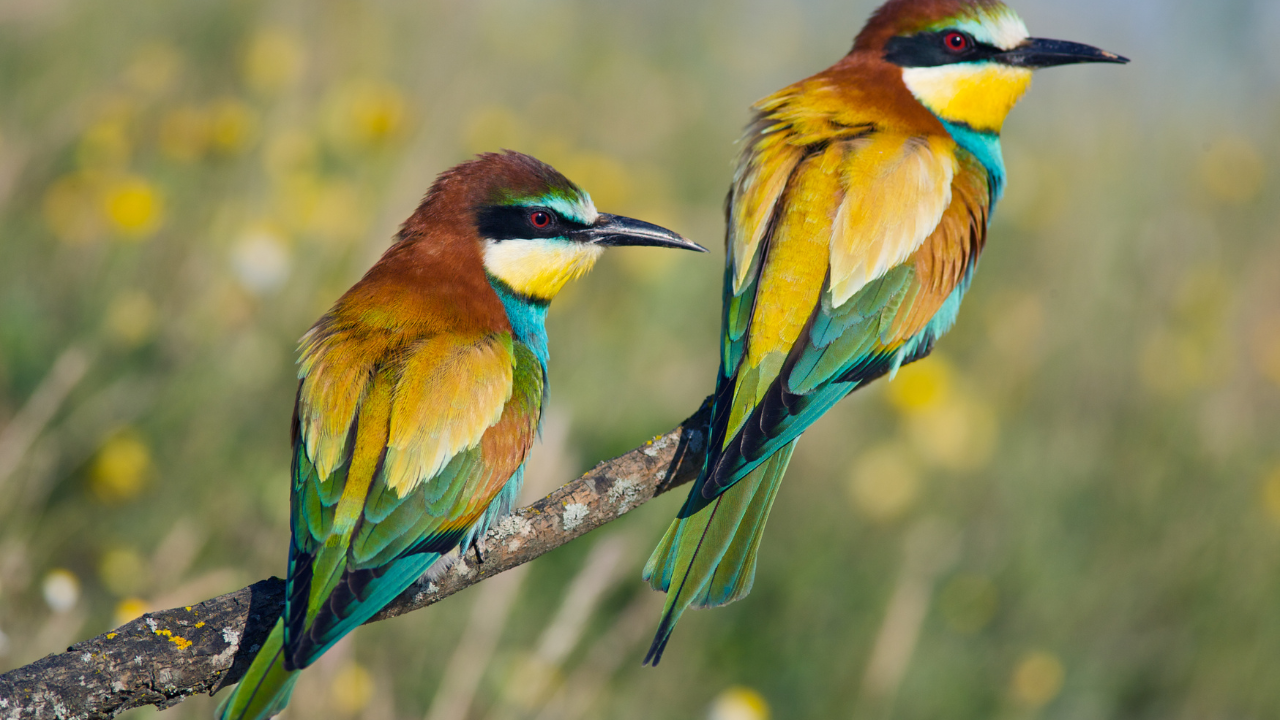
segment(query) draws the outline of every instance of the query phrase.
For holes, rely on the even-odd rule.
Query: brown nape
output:
[[[957,15],[970,8],[996,8],[1005,5],[999,0],[889,0],[875,11],[855,40],[852,52],[867,51],[881,52],[891,38],[902,35],[909,35],[937,22]]]
[[[902,83],[901,69],[883,59],[879,53],[853,52],[843,58],[834,65],[813,78],[841,94],[846,107],[876,108],[875,126],[878,130],[919,135],[927,134],[949,137],[945,128],[935,115],[921,104]]]

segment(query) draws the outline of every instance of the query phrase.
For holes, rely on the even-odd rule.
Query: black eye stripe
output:
[[[958,31],[950,29],[941,31],[920,33],[915,35],[892,38],[886,43],[884,59],[902,67],[933,67],[968,62],[978,62],[989,59],[1003,52],[1000,48],[979,42],[966,33],[962,33],[968,41],[969,48],[958,53],[947,47],[947,36]]]
[[[571,236],[574,232],[585,229],[587,225],[565,218],[549,208],[541,207],[509,206],[495,205],[481,208],[477,214],[477,231],[481,237],[496,241],[519,239],[533,239]],[[551,220],[543,227],[539,228],[532,223],[532,215],[536,212],[545,212]]]

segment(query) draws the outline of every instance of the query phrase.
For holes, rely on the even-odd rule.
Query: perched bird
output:
[[[989,216],[1006,183],[999,134],[1007,114],[1027,89],[1035,68],[1086,62],[1125,63],[1127,59],[1082,44],[1031,38],[1017,14],[997,0],[889,0],[873,14],[849,53],[832,67],[759,101],[748,129],[728,199],[721,357],[706,456],[688,499],[648,561],[643,577],[669,597],[646,663],[658,663],[680,614],[688,607],[720,606],[744,597],[752,586],[761,534],[799,435],[847,393],[926,355],[954,322],[985,242]]]
[[[588,272],[607,246],[640,245],[705,250],[670,231],[641,221],[597,212],[589,195],[548,165],[524,154],[485,154],[442,173],[381,259],[304,335],[300,343],[299,384],[292,426],[291,538],[284,612],[241,682],[217,710],[219,720],[262,720],[283,710],[300,671],[425,574],[432,577],[475,543],[496,519],[510,512],[521,488],[524,463],[538,430],[545,395],[548,351],[544,321],[550,301],[567,282]]]

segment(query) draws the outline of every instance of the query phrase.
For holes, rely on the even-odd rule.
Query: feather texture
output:
[[[598,213],[587,194],[548,165],[519,153],[486,154],[443,173],[401,229],[395,244],[302,338],[292,436],[291,538],[283,615],[240,683],[218,708],[218,720],[265,720],[285,708],[299,672],[425,575],[433,578],[473,546],[495,521],[511,512],[522,487],[524,462],[538,433],[546,388],[548,353],[545,321],[548,303],[566,282],[587,273],[606,245],[636,244],[702,249],[668,230],[633,219]]]
[[[523,464],[537,434],[545,390],[545,307],[499,291],[488,278],[474,218],[479,205],[523,197],[568,198],[578,190],[552,169],[524,155],[489,155],[443,174],[401,231],[399,240],[304,336],[300,344],[299,385],[294,417],[290,547],[284,616],[241,683],[218,709],[220,720],[262,720],[284,708],[298,672],[423,576],[442,571],[501,515],[510,512],[521,486]]]
[[[950,12],[975,10],[964,19],[999,16],[999,3],[936,0],[910,3],[893,1],[875,15],[849,55],[829,69],[756,103],[726,207],[728,226],[720,373],[713,401],[710,439],[703,466],[686,502],[647,563],[644,576],[653,587],[669,594],[647,663],[659,662],[675,623],[687,607],[711,607],[744,597],[752,585],[764,524],[799,435],[849,392],[928,354],[937,338],[951,327],[985,242],[988,216],[1005,178],[996,135],[947,124],[917,100],[903,82],[901,69],[882,59],[884,42],[898,33],[921,31]],[[905,18],[901,8],[924,9],[924,17]]]

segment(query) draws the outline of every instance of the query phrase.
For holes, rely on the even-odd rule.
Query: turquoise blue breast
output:
[[[1006,180],[1006,172],[1002,154],[999,134],[976,131],[964,124],[951,123],[943,120],[943,124],[960,147],[974,156],[987,169],[991,190],[991,211],[1002,196]]]
[[[549,304],[523,297],[514,292],[504,283],[490,276],[490,284],[504,305],[515,339],[528,346],[539,360],[545,377],[549,360],[549,352],[545,324]]]

